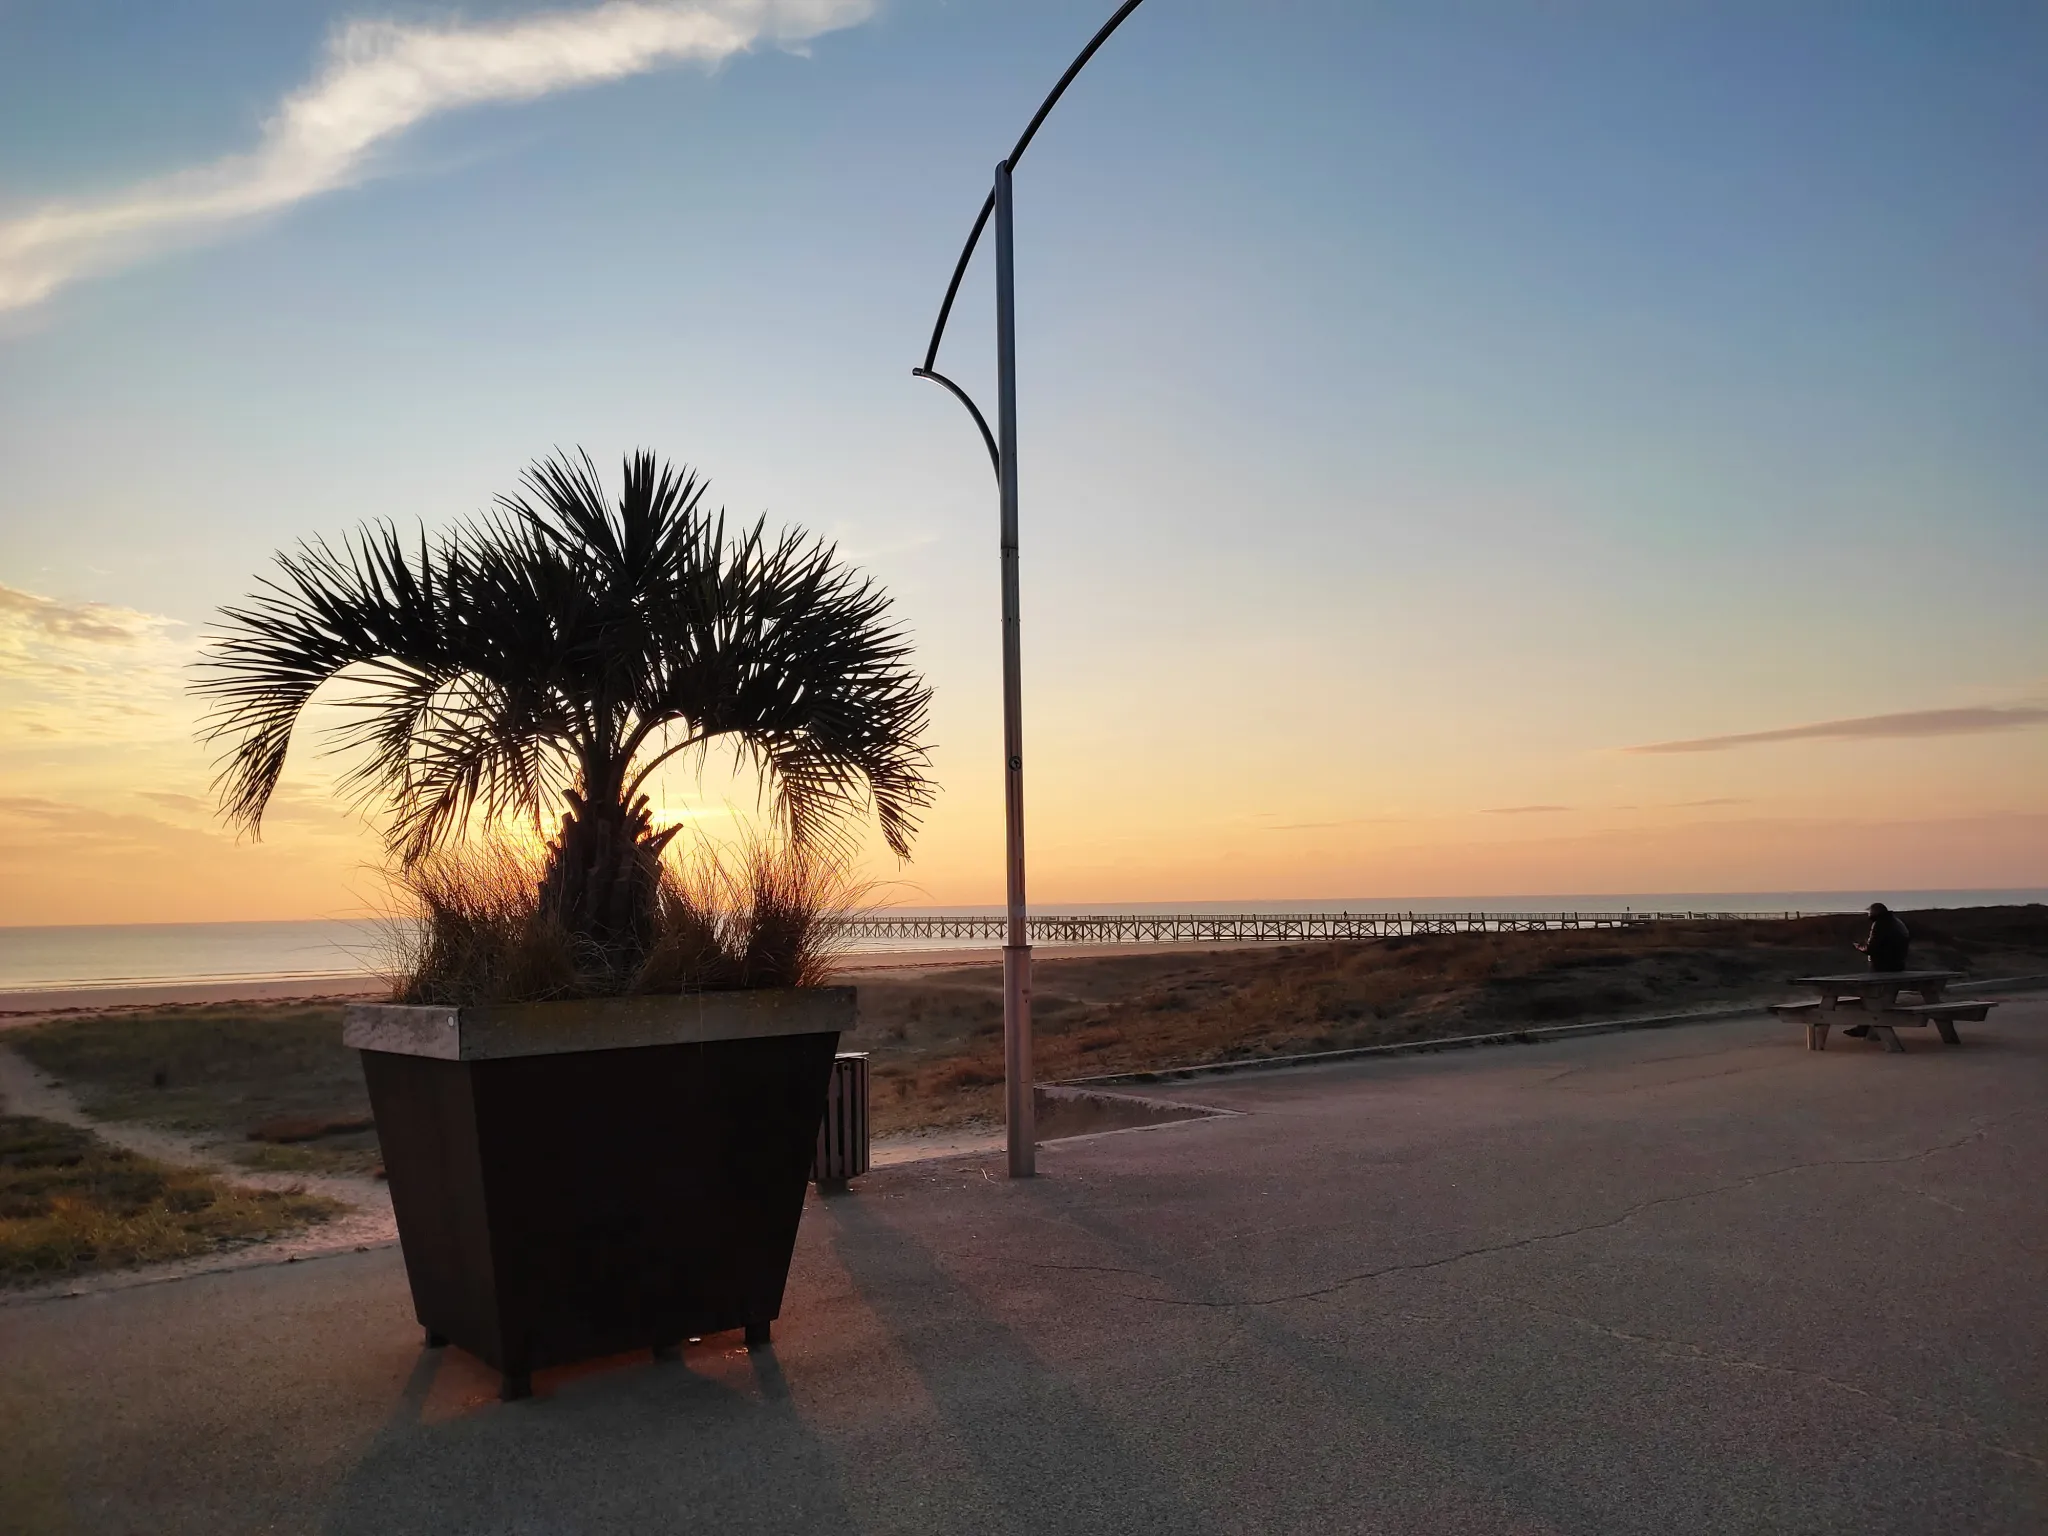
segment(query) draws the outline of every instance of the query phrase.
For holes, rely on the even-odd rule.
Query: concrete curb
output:
[[[1381,1058],[1513,1044],[1530,1044],[1602,1034],[1719,1021],[1759,1015],[1766,1011],[1765,1005],[1748,1004],[1717,1009],[1556,1026],[1544,1026],[1273,1057],[1249,1059],[1064,1080],[1058,1087],[1109,1087],[1131,1084],[1152,1084]]]
[[[344,1242],[321,1245],[309,1244],[303,1232],[296,1236],[175,1260],[83,1274],[36,1284],[0,1289],[0,1312],[16,1307],[90,1298],[112,1293],[253,1269],[307,1264],[342,1256],[372,1252],[399,1247],[396,1235],[359,1242]]]

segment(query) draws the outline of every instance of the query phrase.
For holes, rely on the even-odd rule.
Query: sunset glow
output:
[[[1024,634],[1031,896],[1040,903],[2031,887],[2048,883],[2048,454],[2038,21],[1959,25],[1932,48],[1915,22],[1860,13],[1619,16],[1524,10],[1477,31],[1421,6],[1385,13],[1338,6],[1161,9],[1093,74],[1023,174]],[[61,17],[0,60],[0,123],[0,208],[0,924],[343,916],[377,901],[378,840],[332,792],[341,764],[299,747],[258,844],[221,829],[185,683],[210,614],[249,591],[277,549],[377,517],[439,529],[479,511],[537,454],[581,444],[608,470],[639,445],[701,468],[734,517],[811,527],[891,591],[934,687],[937,799],[910,865],[869,855],[889,897],[920,906],[1002,897],[994,502],[981,447],[947,401],[907,377],[996,144],[1096,8],[812,4],[572,6],[429,28],[351,12],[263,11],[244,40],[182,70],[159,61],[176,6],[88,65]],[[713,764],[661,783],[661,814],[726,838],[754,815],[758,786]],[[988,297],[979,268],[961,299],[958,370],[985,373]]]

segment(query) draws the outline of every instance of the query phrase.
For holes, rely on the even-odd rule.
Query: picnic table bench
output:
[[[1982,1021],[1996,1002],[1988,999],[1946,1003],[1941,996],[1949,983],[1962,979],[1963,972],[1925,971],[1867,972],[1794,978],[1795,984],[1813,986],[1822,994],[1818,999],[1772,1006],[1774,1014],[1806,1023],[1808,1050],[1824,1050],[1835,1014],[1849,1008],[1868,1015],[1869,1031],[1890,1052],[1904,1051],[1894,1031],[1898,1025],[1935,1026],[1944,1044],[1960,1044],[1955,1021]],[[1922,999],[1918,1004],[1901,1004],[1899,996],[1908,991]]]

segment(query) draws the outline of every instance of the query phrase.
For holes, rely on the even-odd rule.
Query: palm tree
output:
[[[891,850],[905,859],[932,791],[924,738],[931,696],[881,590],[838,560],[835,549],[792,529],[771,541],[761,520],[729,539],[723,516],[703,509],[706,483],[643,452],[628,458],[616,505],[587,454],[536,461],[522,476],[525,495],[500,498],[479,523],[412,546],[389,524],[366,525],[338,546],[316,539],[276,558],[279,570],[246,605],[224,609],[193,686],[210,704],[202,739],[230,744],[214,787],[228,821],[257,834],[303,710],[324,683],[347,676],[338,745],[364,754],[342,784],[357,802],[384,801],[390,850],[410,868],[477,828],[562,812],[548,848],[539,904],[610,969],[629,969],[646,951],[657,905],[661,851],[677,830],[655,828],[646,783],[661,765],[726,744],[763,776],[780,826],[798,846],[834,845],[872,807]]]

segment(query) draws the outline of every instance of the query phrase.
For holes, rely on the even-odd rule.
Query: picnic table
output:
[[[1908,970],[1900,971],[1872,971],[1794,978],[1794,984],[1814,987],[1822,995],[1816,1000],[1772,1007],[1782,1017],[1802,1019],[1807,1025],[1809,1050],[1824,1050],[1834,1015],[1848,1008],[1869,1014],[1870,1031],[1891,1053],[1904,1051],[1895,1033],[1895,1025],[1934,1025],[1945,1044],[1960,1044],[1954,1025],[1957,1018],[1983,1020],[1995,1003],[1987,1000],[1956,1003],[1944,1002],[1942,995],[1948,984],[1963,979],[1964,973],[1939,970]],[[1912,992],[1921,999],[1917,1006],[1899,1003],[1900,993]]]

